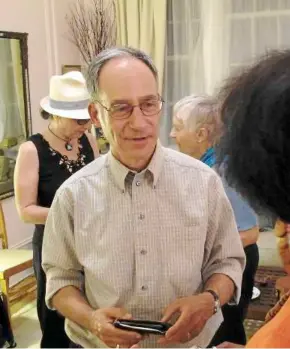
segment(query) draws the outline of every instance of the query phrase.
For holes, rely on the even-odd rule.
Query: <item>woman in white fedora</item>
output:
[[[37,305],[38,315],[42,332],[41,348],[68,348],[70,342],[64,331],[64,319],[56,312],[49,310],[45,304],[45,296],[46,278],[41,266],[41,255],[44,227],[49,210],[55,194],[64,181],[81,168],[95,159],[99,154],[96,141],[91,134],[87,132],[91,126],[90,117],[88,111],[89,97],[83,75],[79,72],[69,72],[69,73],[51,78],[49,96],[41,100],[42,114],[46,114],[49,119],[48,127],[43,132],[32,135],[29,140],[21,145],[16,163],[14,184],[16,204],[19,215],[24,222],[35,224],[35,229],[33,239],[33,249],[34,269],[37,281]]]

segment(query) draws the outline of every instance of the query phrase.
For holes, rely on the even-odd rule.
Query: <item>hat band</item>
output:
[[[67,110],[80,110],[85,109],[88,107],[89,103],[89,99],[78,101],[70,102],[72,101],[59,101],[51,99],[49,99],[49,103],[50,107],[54,109]]]

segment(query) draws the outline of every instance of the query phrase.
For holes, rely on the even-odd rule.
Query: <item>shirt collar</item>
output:
[[[210,167],[213,167],[215,165],[216,159],[215,152],[213,147],[212,147],[208,149],[207,150],[202,156],[199,160],[206,164]]]
[[[109,151],[108,156],[108,163],[115,182],[119,188],[123,191],[125,191],[125,181],[127,176],[129,172],[134,172],[125,166],[119,161],[115,158],[111,151]],[[162,167],[164,159],[164,152],[162,147],[159,141],[158,141],[152,158],[147,168],[142,171],[143,173],[148,171],[152,174],[153,178],[153,187],[155,187],[157,183]]]

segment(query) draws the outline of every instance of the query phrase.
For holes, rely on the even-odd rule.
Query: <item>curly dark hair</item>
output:
[[[261,210],[290,223],[290,92],[290,50],[284,51],[274,51],[270,52],[247,70],[229,79],[220,91],[221,104],[221,120],[223,124],[223,135],[217,148],[218,163],[222,163],[226,159],[225,176],[230,185],[234,187],[243,195],[248,198],[250,204],[258,211]]]

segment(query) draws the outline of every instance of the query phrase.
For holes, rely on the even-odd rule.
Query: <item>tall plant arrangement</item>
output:
[[[114,0],[78,0],[70,6],[69,12],[66,17],[70,32],[69,39],[78,49],[85,65],[88,65],[93,58],[101,51],[116,44],[117,31],[116,22],[116,8]]]

